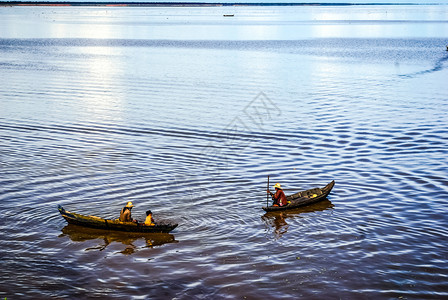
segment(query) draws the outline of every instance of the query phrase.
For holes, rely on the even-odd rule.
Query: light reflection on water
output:
[[[225,8],[190,9],[22,8],[1,8],[0,28],[10,28],[0,36],[0,139],[1,276],[0,297],[69,297],[236,298],[428,298],[447,298],[446,224],[447,168],[447,59],[444,15],[446,7],[374,7],[366,8],[314,8],[274,9],[231,8],[240,15],[231,20],[221,18]],[[167,236],[128,236],[67,226],[56,210],[58,204],[79,213],[115,219],[127,200],[135,202],[134,217],[142,219],[148,207],[158,220],[168,219],[181,225]],[[328,200],[306,208],[280,213],[263,213],[267,175],[293,192],[337,181]],[[23,24],[35,24],[33,31]],[[342,17],[360,21],[351,23]]]
[[[330,38],[408,38],[423,37],[444,38],[448,28],[446,20],[447,10],[446,5],[402,5],[396,6],[382,5],[341,7],[336,6],[266,7],[215,7],[141,8],[129,7],[125,8],[115,7],[32,7],[2,7],[2,23],[8,30],[1,33],[3,38],[25,37],[30,38],[78,38],[111,39],[220,40],[276,40]],[[224,14],[234,14],[233,18],[224,18]]]

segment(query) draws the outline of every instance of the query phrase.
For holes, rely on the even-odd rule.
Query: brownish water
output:
[[[448,149],[447,102],[448,54],[445,50],[448,30],[445,6],[395,7],[366,7],[276,8],[72,8],[0,7],[0,211],[0,296],[10,299],[76,298],[159,299],[394,299],[440,299],[448,297],[447,244]],[[145,210],[152,209],[155,219],[178,221],[179,227],[169,234],[157,235],[124,234],[69,227],[57,212],[57,204],[80,213],[116,218],[126,201],[134,202],[133,216],[143,219]],[[283,213],[264,214],[267,174],[273,186],[277,181],[292,191],[325,185],[333,179],[337,182],[328,200],[312,206]],[[235,18],[222,18],[231,12]]]

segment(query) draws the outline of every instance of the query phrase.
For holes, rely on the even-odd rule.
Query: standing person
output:
[[[280,184],[278,183],[276,183],[274,187],[276,191],[276,193],[274,194],[268,190],[267,189],[267,193],[271,195],[273,200],[274,200],[273,205],[274,206],[284,206],[288,204],[287,201],[286,196],[283,191]]]
[[[131,214],[131,209],[135,206],[133,206],[132,202],[127,202],[126,206],[121,210],[119,220],[123,222],[136,222],[136,220],[133,220]]]
[[[149,226],[155,226],[154,219],[152,218],[152,214],[151,210],[146,211],[146,213],[147,216],[145,220],[144,225]]]

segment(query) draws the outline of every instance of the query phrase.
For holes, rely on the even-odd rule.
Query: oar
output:
[[[269,205],[269,194],[267,194],[267,206],[266,207],[270,206]],[[267,186],[267,190],[269,190],[269,176],[268,174]]]

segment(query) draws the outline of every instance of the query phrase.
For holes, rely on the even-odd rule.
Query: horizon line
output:
[[[144,1],[116,1],[118,2],[110,1],[88,1],[84,2],[78,1],[0,1],[0,6],[87,6],[130,7],[168,7],[172,6],[185,7],[204,7],[208,6],[212,7],[227,6],[366,6],[379,5],[383,6],[404,5],[445,5],[447,4],[435,3],[379,3],[375,2],[369,3],[357,3],[347,2],[343,3],[321,2],[308,2],[304,3],[284,2],[277,3],[273,2],[176,2]]]

